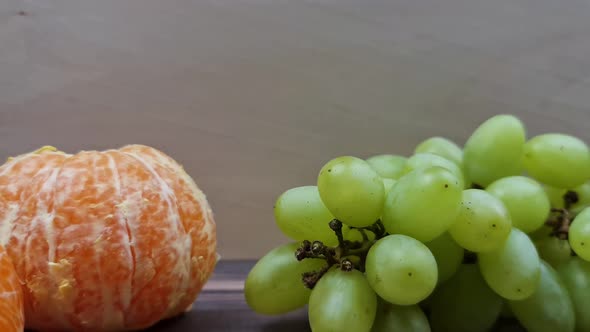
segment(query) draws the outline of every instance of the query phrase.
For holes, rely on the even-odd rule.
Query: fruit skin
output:
[[[385,197],[389,193],[397,181],[393,179],[385,178],[383,178],[384,189]]]
[[[590,181],[583,184],[572,189],[569,189],[577,194],[578,201],[570,205],[569,209],[574,215],[579,213],[585,208],[590,206]],[[544,190],[551,203],[551,207],[558,208],[564,208],[565,204],[564,199],[564,195],[567,193],[568,189],[557,188],[545,185]]]
[[[408,236],[397,234],[393,234],[380,239],[370,248],[366,258],[365,266],[367,279],[371,286],[380,297],[393,304],[402,305],[410,305],[415,304],[423,300],[432,293],[437,283],[438,273],[436,260],[428,248],[422,243]]]
[[[0,246],[0,331],[5,332],[22,332],[24,329],[24,308],[22,287],[11,260],[3,246]]]
[[[586,208],[577,215],[570,226],[569,233],[569,238],[568,240],[571,247],[576,254],[583,259],[590,262],[590,208]]]
[[[407,159],[404,170],[404,175],[418,169],[422,169],[430,167],[437,166],[444,168],[453,173],[460,182],[460,186],[463,187],[465,186],[465,180],[464,182],[463,172],[459,166],[453,162],[445,158],[435,154],[429,153],[419,153],[414,155]]]
[[[216,227],[211,209],[204,194],[178,163],[160,151],[144,145],[129,145],[121,148],[103,151],[83,151],[72,155],[47,147],[12,158],[0,168],[0,244],[4,244],[24,285],[26,327],[34,330],[62,330],[122,331],[147,328],[161,320],[181,314],[193,303],[216,265]]]
[[[535,247],[533,243],[527,235],[518,229],[513,228],[508,238],[502,246],[494,251],[478,254],[478,264],[483,277],[491,288],[502,297],[509,300],[523,300],[530,296],[538,289],[539,285],[541,262]]]
[[[246,280],[244,288],[245,299],[250,308],[258,313],[268,315],[276,315],[286,313],[302,307],[308,303],[311,290],[305,287],[302,281],[302,273],[307,272],[316,271],[327,263],[321,259],[305,259],[302,261],[297,261],[294,254],[299,245],[298,243],[289,243],[273,249],[260,259],[250,271]]]
[[[407,158],[402,156],[386,154],[369,157],[366,161],[381,177],[395,180],[402,176],[405,163]]]
[[[424,243],[429,249],[436,259],[438,271],[438,282],[439,284],[444,282],[452,277],[460,266],[464,256],[464,251],[452,238],[449,233],[444,233],[444,234],[431,241]]]
[[[517,118],[511,115],[501,114],[492,117],[483,122],[470,136],[465,144],[463,152],[463,163],[466,177],[478,185],[485,187],[497,179],[508,176],[516,175],[522,170],[522,158],[526,135],[525,129],[523,123]]]
[[[434,293],[430,301],[431,316],[431,326],[434,332],[444,332],[448,331],[459,332],[484,332],[490,330],[500,313],[502,306],[502,299],[492,290],[489,287],[483,279],[480,272],[475,264],[462,264],[456,274],[448,281],[440,286]]]
[[[568,292],[564,284],[555,270],[548,263],[541,261],[541,273],[540,284],[538,290],[526,299],[518,301],[509,301],[510,308],[515,316],[528,332],[573,332],[575,325],[575,317],[573,305]]]
[[[564,200],[563,198],[564,194],[568,191],[565,189],[557,188],[546,185],[543,185],[543,188],[546,194],[550,201],[550,203],[552,208],[564,208]]]
[[[392,234],[398,233],[413,237],[422,242],[428,242],[445,233],[454,221],[459,211],[461,198],[462,188],[460,181],[447,169],[437,166],[427,168],[415,170],[399,179],[388,194],[384,206],[382,220],[387,231]]]
[[[588,146],[581,140],[576,137],[568,135],[556,133],[549,133],[536,136],[530,139],[524,146],[524,166],[530,176],[541,182],[554,187],[567,189],[577,187],[590,179],[590,152]]]
[[[485,190],[502,201],[510,214],[513,226],[518,228],[527,234],[541,228],[549,215],[551,206],[549,199],[544,189],[539,183],[532,179],[522,176],[513,176],[500,179],[489,185]]]
[[[388,303],[382,300],[379,300],[376,317],[371,332],[394,332],[398,331],[409,332],[431,332],[430,326],[427,317],[418,305],[404,306],[400,306]]]
[[[468,189],[463,191],[460,211],[455,221],[448,231],[453,238],[459,245],[468,250],[475,252],[488,252],[499,248],[504,242],[510,234],[512,225],[510,216],[503,202],[485,191],[478,189]]]
[[[331,160],[323,166],[318,175],[317,184],[321,199],[330,212],[338,219],[349,226],[360,227],[368,226],[376,222],[381,216],[385,194],[383,181],[379,174],[373,170],[369,164],[363,160],[352,156],[342,156]]]
[[[310,239],[322,241],[325,245],[334,246],[338,244],[337,238],[329,226],[329,222],[335,218],[325,206],[321,200],[317,186],[303,186],[290,189],[286,191],[277,198],[274,208],[275,221],[280,230],[291,239],[301,241]]]
[[[572,258],[558,267],[557,271],[571,298],[575,313],[576,325],[576,331],[582,332],[586,332],[590,331],[590,317],[587,313],[588,307],[590,304],[590,263],[583,260],[577,257],[572,257]]]
[[[536,247],[540,257],[545,261],[549,263],[552,267],[557,268],[562,264],[566,263],[574,257],[571,254],[571,248],[567,240],[563,240],[557,237],[547,235],[532,239]]]
[[[427,139],[418,144],[415,149],[415,154],[420,153],[430,153],[438,155],[447,159],[453,162],[457,165],[461,167],[463,163],[463,151],[457,144],[447,138],[435,136]]]
[[[377,296],[371,288],[363,274],[357,270],[346,272],[333,268],[321,278],[312,291],[309,301],[308,314],[312,332],[369,332],[375,319],[377,307]]]
[[[578,202],[574,203],[570,208],[572,213],[577,214],[581,212],[585,208],[590,206],[590,183],[587,182],[573,189],[576,193],[578,197]]]

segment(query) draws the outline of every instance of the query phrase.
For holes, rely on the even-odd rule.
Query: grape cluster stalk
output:
[[[326,265],[317,271],[311,271],[303,273],[302,280],[306,287],[312,289],[319,280],[330,268],[334,266],[344,271],[348,272],[354,269],[365,272],[365,261],[368,251],[375,242],[388,234],[380,220],[368,227],[358,228],[349,227],[349,229],[357,229],[362,237],[362,241],[355,241],[345,240],[342,233],[343,223],[337,219],[330,221],[329,226],[334,232],[338,240],[338,246],[334,247],[325,246],[321,241],[314,241],[304,240],[296,251],[295,256],[298,261],[308,258],[318,258],[326,260]],[[374,240],[369,239],[367,232],[373,233]]]
[[[275,224],[290,241],[271,250],[257,261],[245,281],[244,293],[247,304],[258,314],[280,315],[306,307],[312,332],[370,332],[393,331],[424,332],[438,331],[471,332],[501,331],[505,324],[520,325],[524,330],[534,332],[590,332],[590,148],[580,138],[562,133],[549,133],[528,137],[524,123],[514,115],[501,114],[482,121],[461,146],[445,137],[433,136],[419,143],[411,155],[381,154],[365,159],[353,156],[341,156],[328,161],[319,171],[316,184],[288,189],[277,198],[274,207]]]

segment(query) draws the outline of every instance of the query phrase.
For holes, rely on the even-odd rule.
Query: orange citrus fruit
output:
[[[0,244],[5,246],[23,286],[26,328],[43,331],[118,331],[144,329],[163,319],[174,317],[189,309],[211,274],[217,261],[216,244],[216,227],[212,212],[204,194],[179,164],[159,150],[144,145],[130,145],[119,149],[100,151],[83,151],[72,155],[47,147],[12,158],[0,167]]]
[[[24,328],[23,298],[21,285],[12,263],[4,248],[0,245],[0,331],[9,332],[22,332]]]

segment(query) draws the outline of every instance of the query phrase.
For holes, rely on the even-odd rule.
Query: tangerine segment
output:
[[[209,275],[207,271],[213,271],[217,260],[215,245],[216,230],[212,212],[203,193],[198,188],[192,179],[178,163],[160,151],[139,145],[129,145],[120,150],[125,153],[134,156],[141,156],[142,161],[153,166],[153,172],[161,179],[174,195],[172,195],[172,202],[177,210],[180,224],[176,227],[187,236],[183,240],[190,250],[190,254],[185,262],[189,276],[185,279],[187,284],[179,284],[175,291],[175,306],[171,306],[168,311],[166,317],[173,317],[185,311],[192,303],[204,285]]]
[[[44,331],[115,331],[143,329],[182,312],[195,300],[216,264],[216,231],[212,213],[205,197],[179,164],[161,152],[146,146],[134,145],[117,150],[81,152],[73,155],[46,149],[17,157],[0,167],[0,245],[6,242],[18,274],[26,282],[24,302],[28,328]]]
[[[20,279],[26,284],[24,290],[25,313],[29,313],[39,308],[39,301],[30,294],[30,286],[43,288],[40,276],[47,275],[47,259],[44,264],[39,264],[41,257],[47,257],[47,241],[45,236],[37,234],[45,232],[45,228],[39,226],[45,224],[41,219],[48,218],[47,206],[51,200],[52,187],[45,184],[57,175],[55,170],[66,158],[64,154],[53,153],[42,156],[35,153],[16,157],[0,168],[0,221],[0,245],[5,245]],[[50,322],[54,319],[51,315],[40,313],[36,315],[27,314],[27,322],[36,320]],[[15,178],[10,174],[23,174]]]
[[[15,270],[11,261],[7,253],[4,248],[0,245],[0,331],[7,332],[22,332],[24,329],[24,320],[23,299],[22,288]]]
[[[184,283],[188,277],[185,261],[190,260],[190,244],[185,241],[186,236],[182,228],[178,227],[179,218],[175,204],[174,194],[163,184],[161,179],[152,170],[153,166],[144,162],[140,156],[134,156],[121,152],[110,153],[117,161],[117,171],[125,176],[120,176],[121,193],[124,199],[120,204],[126,216],[129,227],[129,235],[135,245],[133,246],[136,263],[132,281],[133,285],[131,296],[132,301],[125,314],[126,325],[135,329],[143,328],[151,324],[152,317],[164,317],[169,307],[175,304],[174,295],[176,286]]]

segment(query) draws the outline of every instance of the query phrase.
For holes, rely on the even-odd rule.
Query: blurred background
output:
[[[590,2],[581,0],[261,0],[1,0],[0,5],[0,155],[1,159],[51,144],[65,151],[115,148],[133,142],[157,147],[182,163],[207,195],[216,215],[220,253],[225,258],[256,258],[285,240],[274,223],[272,209],[275,198],[288,188],[315,183],[318,171],[327,160],[340,155],[369,156],[382,153],[409,154],[421,140],[440,134],[462,145],[475,127],[493,114],[514,113],[526,123],[529,136],[544,132],[565,132],[590,140]]]

